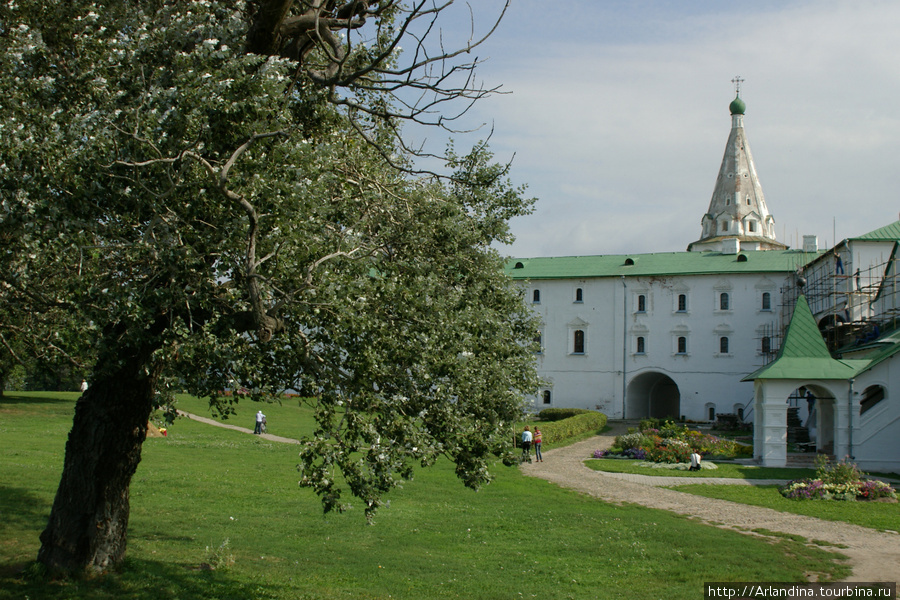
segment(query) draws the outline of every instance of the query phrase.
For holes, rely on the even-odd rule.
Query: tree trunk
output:
[[[73,424],[66,446],[64,468],[47,527],[40,536],[42,544],[37,558],[52,574],[69,574],[83,571],[102,572],[122,561],[126,551],[130,482],[140,460],[142,444],[145,439],[159,369],[151,367],[152,347],[128,348],[116,348],[117,355],[98,362],[92,385],[77,402]]]

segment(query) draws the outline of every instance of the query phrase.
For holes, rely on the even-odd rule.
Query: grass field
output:
[[[653,476],[678,477],[716,477],[758,480],[763,479],[783,479],[787,480],[811,477],[815,475],[815,469],[795,468],[773,468],[749,466],[726,463],[716,463],[717,469],[703,469],[699,471],[693,471],[637,466],[642,461],[621,459],[591,459],[584,462],[589,468],[600,471],[623,473],[630,473]]]
[[[846,577],[848,568],[835,562],[833,551],[783,538],[761,539],[715,528],[658,510],[607,504],[520,474],[518,470],[496,466],[496,481],[477,493],[462,487],[447,460],[417,474],[416,479],[390,495],[391,503],[367,526],[361,509],[325,517],[314,494],[297,486],[296,447],[179,418],[166,437],[146,440],[142,461],[132,483],[129,557],[121,571],[91,580],[48,582],[30,574],[60,473],[65,441],[74,408],[75,394],[32,394],[0,398],[0,598],[61,599],[354,599],[641,598],[700,598],[705,581],[801,581],[811,573],[825,579]],[[312,426],[304,412],[288,402],[265,407],[272,433],[294,438]],[[258,406],[249,402],[230,422],[250,428]],[[198,413],[203,402],[184,398],[182,408]]]
[[[676,490],[706,497],[722,499],[756,506],[760,506],[783,512],[814,517],[826,520],[841,521],[875,529],[896,531],[900,530],[900,504],[896,503],[807,500],[787,499],[780,494],[777,486],[740,486],[692,484],[671,488]]]

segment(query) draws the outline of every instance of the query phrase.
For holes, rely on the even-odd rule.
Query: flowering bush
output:
[[[656,462],[677,463],[689,461],[691,452],[695,451],[706,457],[710,456],[733,457],[737,455],[737,445],[733,441],[721,439],[692,430],[669,421],[660,424],[657,419],[641,421],[641,431],[631,431],[616,438],[613,447],[606,451],[598,451],[594,453],[594,458],[609,457],[636,458]]]
[[[784,497],[792,499],[833,500],[873,500],[879,498],[895,498],[896,494],[891,486],[881,481],[875,480],[861,480],[863,474],[855,464],[846,459],[832,465],[825,456],[821,456],[816,459],[817,479],[805,479],[792,481],[781,487],[779,491]]]

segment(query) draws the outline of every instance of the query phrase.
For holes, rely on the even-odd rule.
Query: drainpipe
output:
[[[623,286],[623,337],[622,356],[623,360],[622,377],[623,401],[623,420],[627,418],[627,384],[626,371],[627,349],[627,288],[626,279],[623,274],[621,278]]]
[[[848,409],[849,413],[848,417],[849,423],[848,450],[848,455],[851,460],[855,459],[853,451],[853,427],[854,405],[854,380],[852,377],[849,381],[848,404]]]

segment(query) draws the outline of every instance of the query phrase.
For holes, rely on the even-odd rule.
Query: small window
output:
[[[721,354],[728,354],[729,350],[729,337],[720,337],[720,347],[719,349]]]
[[[861,401],[861,410],[860,414],[863,414],[880,402],[885,398],[885,391],[883,387],[875,385],[876,386],[871,386],[864,391]]]
[[[540,303],[541,301],[541,295],[540,290],[536,289],[533,292],[533,303]]]
[[[749,221],[748,224],[748,231],[752,233],[757,231],[756,230],[756,225],[755,221]]]
[[[725,292],[720,294],[719,301],[719,308],[724,311],[729,310],[730,307],[729,294]]]
[[[677,312],[687,312],[687,294],[679,294],[678,297]]]
[[[714,421],[716,420],[715,415],[715,406],[709,406],[708,409],[708,421]]]
[[[581,288],[577,288],[575,292],[575,302],[579,303],[583,302],[583,289]]]
[[[721,231],[723,232],[727,231],[727,223],[726,221],[722,221],[721,224]]]
[[[638,336],[636,342],[636,354],[645,354],[645,338],[642,336]]]
[[[737,416],[742,422],[744,418],[744,408],[742,407],[738,407],[736,412]]]
[[[542,341],[542,335],[543,334],[539,333],[538,334],[534,339],[535,349],[535,353],[540,354],[543,352]]]
[[[638,296],[638,301],[637,312],[641,313],[646,312],[646,296],[642,294]]]
[[[761,307],[762,311],[771,311],[771,294],[768,292],[763,292],[762,296]]]
[[[575,330],[574,334],[573,353],[578,354],[583,354],[585,346],[585,336],[583,330]]]
[[[761,352],[764,354],[770,354],[772,351],[771,342],[771,338],[766,336],[762,338],[761,343]]]
[[[687,354],[687,340],[685,336],[680,336],[677,340],[677,354]]]
[[[551,391],[549,390],[544,390],[542,393],[542,398],[543,404],[551,404]]]

